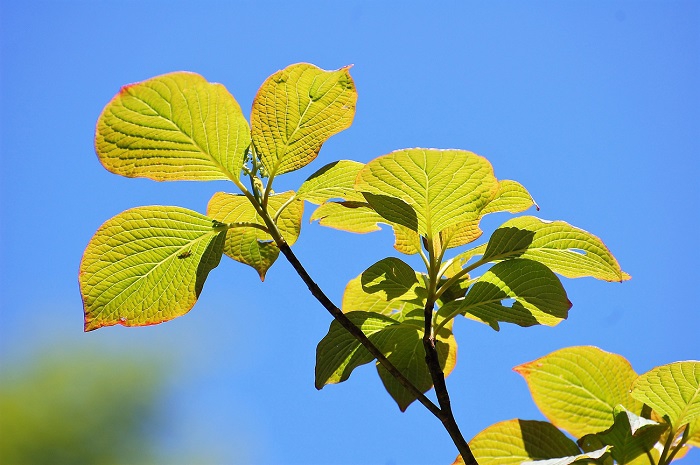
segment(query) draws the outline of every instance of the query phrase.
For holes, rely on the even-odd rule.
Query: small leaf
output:
[[[349,66],[335,71],[324,71],[311,64],[299,63],[288,67],[273,74],[263,83],[254,100],[251,114],[252,138],[258,155],[271,177],[280,174],[296,170],[305,166],[316,158],[324,142],[333,135],[349,127],[354,117],[357,95],[353,81],[349,73]]]
[[[250,128],[238,104],[224,86],[207,82],[203,77],[193,73],[179,72],[160,76],[138,83],[123,87],[104,109],[98,120],[95,138],[96,153],[104,167],[113,173],[129,177],[145,177],[159,181],[178,180],[201,180],[238,179],[243,164],[244,154],[250,144]]]
[[[629,386],[637,376],[628,361],[623,357],[603,351],[596,347],[580,346],[561,349],[534,361],[513,368],[525,378],[535,403],[545,416],[555,425],[578,437],[602,431],[613,425],[613,409],[620,404],[632,412],[641,412],[642,404],[629,396]]]
[[[581,453],[577,445],[553,425],[546,422],[514,419],[494,424],[477,434],[469,443],[472,452],[480,465],[521,465],[524,461],[541,460],[571,456],[575,456]]]
[[[614,425],[602,432],[596,434],[584,436],[579,442],[585,451],[605,445],[612,446],[612,458],[620,465],[633,463],[636,458],[643,462],[647,459],[648,454],[658,454],[654,447],[667,426],[639,416],[627,410],[622,406],[616,406],[613,413]]]
[[[378,213],[391,222],[400,224],[426,237],[437,238],[438,233],[446,228],[478,218],[482,208],[496,196],[498,189],[498,182],[494,176],[492,167],[486,159],[470,152],[458,150],[421,149],[417,148],[396,151],[372,160],[360,171],[356,183],[356,189],[364,193],[369,203]],[[414,211],[409,213],[407,207]]]
[[[622,281],[630,279],[629,275],[621,270],[619,264],[601,240],[592,234],[561,221],[548,222],[531,216],[525,216],[512,219],[500,226],[491,236],[483,258],[492,261],[502,260],[514,257],[526,258],[538,261],[546,265],[555,272],[570,278],[588,276],[609,281]]]
[[[257,270],[260,277],[263,281],[267,271],[279,256],[279,249],[268,233],[261,229],[246,225],[252,223],[264,227],[264,222],[248,199],[244,196],[218,192],[212,197],[207,208],[208,215],[220,222],[233,224],[226,236],[224,253],[231,258],[252,267]],[[277,226],[286,241],[290,246],[294,244],[299,236],[303,211],[303,201],[292,201],[280,215],[277,222]],[[268,208],[272,216],[287,201],[294,196],[293,190],[283,193],[270,196],[268,202]],[[243,224],[236,227],[236,223]]]
[[[366,233],[381,230],[377,223],[385,220],[380,216],[365,202],[348,201],[343,202],[330,202],[320,205],[313,213],[310,218],[311,221],[318,220],[320,225],[349,232],[358,233]]]
[[[465,297],[448,303],[439,310],[439,314],[449,320],[459,313],[468,317],[488,324],[498,331],[498,322],[507,322],[526,327],[538,324],[554,326],[566,318],[571,304],[560,281],[546,266],[534,261],[517,259],[498,263],[482,275],[473,285]],[[503,304],[511,299],[515,299],[511,306]]]
[[[84,305],[86,331],[117,324],[128,326],[140,326],[157,324],[185,314],[193,307],[209,272],[218,265],[222,254],[225,228],[212,219],[193,211],[178,207],[149,206],[130,209],[110,219],[99,228],[88,245],[81,261],[79,279]]]
[[[358,310],[375,312],[390,315],[424,307],[427,293],[420,274],[415,272],[411,267],[399,259],[390,257],[379,261],[371,266],[359,276],[349,282],[344,292],[342,306],[344,312]]]
[[[700,417],[700,361],[685,361],[657,367],[642,375],[633,382],[631,393],[632,397],[650,406],[656,413],[668,417],[674,430],[678,430],[682,426],[691,422]]]
[[[339,383],[347,380],[353,370],[359,366],[371,362],[374,358],[350,333],[335,320],[331,323],[328,333],[318,344],[316,354],[315,385],[318,390],[322,389],[325,385]],[[347,317],[362,330],[365,335],[370,337],[387,327],[400,324],[399,322],[387,316],[374,313],[355,311],[346,313]]]
[[[357,192],[354,187],[356,176],[365,164],[357,162],[345,160],[330,163],[319,170],[306,180],[297,191],[297,198],[317,204],[321,204],[333,198],[339,198],[349,201],[353,201],[364,202],[364,198],[361,193]]]
[[[491,213],[502,212],[519,213],[524,211],[536,204],[527,190],[522,185],[515,181],[509,180],[500,180],[497,194],[495,198],[485,206],[481,212],[481,216]]]

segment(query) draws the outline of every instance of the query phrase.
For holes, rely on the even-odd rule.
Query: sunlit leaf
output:
[[[209,272],[218,265],[222,253],[226,228],[213,219],[193,211],[178,207],[151,206],[136,208],[123,212],[104,223],[93,236],[85,251],[80,267],[79,282],[84,304],[86,331],[117,324],[128,326],[143,326],[164,322],[187,313],[196,302]]]
[[[491,213],[502,212],[519,213],[524,211],[536,204],[527,190],[522,185],[515,181],[509,180],[500,180],[498,191],[495,198],[485,206],[481,212],[481,216]]]
[[[128,177],[144,177],[160,181],[175,180],[194,180],[239,179],[245,151],[250,146],[250,128],[237,102],[222,85],[209,83],[200,75],[184,72],[175,72],[123,87],[104,109],[98,120],[95,139],[96,152],[102,164],[111,172]]]
[[[208,215],[223,223],[232,223],[233,227],[226,234],[224,253],[231,258],[254,268],[259,274],[263,281],[267,271],[279,256],[279,249],[268,233],[261,229],[247,225],[251,223],[264,227],[264,222],[248,199],[244,196],[218,192],[212,197],[207,208]],[[277,226],[285,240],[290,246],[294,244],[299,236],[303,211],[303,202],[294,200],[285,209],[278,218]],[[287,201],[294,196],[293,190],[283,193],[270,196],[268,202],[268,208],[272,216]]]
[[[696,417],[693,421],[690,422],[689,427],[690,428],[688,444],[693,446],[700,447],[700,417]]]
[[[329,200],[336,198],[342,199],[348,201],[353,201],[364,202],[365,200],[361,193],[357,192],[354,186],[357,175],[364,165],[362,163],[346,160],[342,160],[336,162],[330,163],[319,170],[306,180],[297,191],[297,198],[317,204],[321,204]]]
[[[353,81],[349,73],[349,66],[335,71],[324,71],[311,64],[299,63],[288,67],[273,74],[263,83],[254,100],[251,115],[252,139],[261,161],[271,176],[293,171],[306,165],[316,158],[323,143],[331,136],[350,126],[354,117],[357,95]]]
[[[652,407],[656,413],[669,418],[672,426],[676,430],[682,426],[700,417],[700,361],[683,361],[657,367],[642,375],[632,383],[632,397]]]
[[[414,315],[396,314],[389,316],[359,310],[345,313],[368,337],[377,348],[386,356],[388,360],[422,392],[427,392],[432,386],[432,379],[425,363],[425,352],[423,346],[422,309]],[[356,367],[368,363],[374,359],[340,324],[335,321],[331,324],[328,334],[322,339],[317,348],[316,369],[316,388],[321,389],[324,385],[345,381]],[[446,376],[453,370],[456,360],[457,345],[449,325],[436,336],[436,347],[441,366]],[[390,375],[377,362],[377,369],[384,386],[397,403],[403,412],[416,398]]]
[[[328,202],[321,205],[313,212],[310,218],[311,221],[318,221],[320,225],[344,231],[356,233],[366,233],[381,230],[377,223],[385,220],[375,212],[366,202],[348,201],[340,202]]]
[[[417,149],[401,150],[379,157],[367,163],[358,176],[355,189],[365,193],[367,200],[377,212],[389,221],[403,225],[427,237],[437,238],[437,234],[446,228],[478,218],[481,209],[497,195],[498,182],[494,176],[492,167],[486,159],[470,152],[458,150]]]
[[[616,406],[613,413],[614,425],[602,432],[585,436],[579,441],[584,451],[596,450],[600,447],[606,445],[612,446],[611,455],[618,465],[637,463],[648,463],[648,454],[658,454],[654,447],[667,426],[641,417],[627,410],[622,406]]]
[[[597,450],[583,453],[572,456],[532,461],[523,462],[523,465],[529,464],[536,465],[569,465],[575,463],[590,464],[592,460],[595,463],[611,450],[611,447],[607,446]]]
[[[525,461],[541,460],[571,456],[575,456],[581,453],[576,443],[567,437],[553,425],[546,422],[514,419],[494,424],[477,434],[469,443],[472,452],[480,465],[520,465]]]
[[[572,226],[562,221],[546,221],[530,216],[525,216],[512,219],[500,226],[492,235],[484,254],[484,259],[496,261],[514,257],[526,258],[541,262],[557,273],[570,278],[588,276],[609,281],[622,281],[630,279],[629,275],[621,270],[617,261],[599,238],[583,230]]]
[[[534,261],[518,259],[498,263],[482,275],[473,285],[465,297],[445,304],[438,312],[448,320],[459,313],[468,317],[488,324],[495,329],[499,328],[498,322],[513,323],[524,327],[540,324],[554,326],[566,318],[571,304],[560,281],[546,266]]]
[[[613,411],[618,404],[633,412],[641,412],[642,404],[629,396],[629,387],[637,376],[629,363],[624,357],[603,351],[597,347],[585,346],[565,348],[528,363],[513,368],[524,377],[535,402],[544,415],[555,425],[578,437],[605,430],[613,425]]]

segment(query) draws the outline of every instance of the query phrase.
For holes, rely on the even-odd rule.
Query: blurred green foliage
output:
[[[154,360],[139,359],[132,355],[119,355],[105,351],[71,352],[46,350],[47,355],[36,357],[23,364],[15,362],[11,367],[4,361],[0,375],[0,465],[64,464],[69,465],[145,465],[159,462],[154,440],[158,427],[158,399],[166,380],[166,371]]]

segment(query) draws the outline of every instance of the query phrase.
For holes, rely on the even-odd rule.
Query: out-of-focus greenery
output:
[[[129,465],[152,464],[160,462],[154,439],[158,431],[158,399],[166,380],[166,372],[153,360],[140,360],[132,354],[123,356],[107,352],[78,353],[61,351],[34,358],[28,363],[9,365],[4,361],[0,375],[0,465],[50,464],[55,465]]]

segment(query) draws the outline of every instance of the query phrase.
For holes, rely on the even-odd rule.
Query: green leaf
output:
[[[260,277],[263,281],[267,271],[279,256],[279,249],[269,234],[261,228],[265,227],[264,222],[248,199],[244,196],[218,192],[211,198],[207,208],[208,215],[220,222],[230,224],[231,228],[226,235],[224,253],[231,258],[252,267],[257,270]],[[290,246],[294,244],[299,236],[303,211],[303,201],[292,201],[280,215],[276,225],[286,241]],[[268,202],[268,208],[271,216],[294,195],[293,190],[283,193],[270,196]]]
[[[496,197],[484,207],[481,213],[482,216],[490,213],[502,212],[519,213],[524,211],[536,204],[530,194],[522,185],[515,181],[509,180],[500,180],[498,190]]]
[[[553,425],[546,422],[514,419],[494,424],[477,434],[469,443],[472,452],[480,465],[521,465],[524,461],[541,460],[570,456],[575,456],[581,453],[577,445]]]
[[[333,198],[339,198],[350,201],[364,202],[364,198],[361,193],[357,192],[354,187],[356,177],[364,165],[358,162],[346,160],[342,160],[336,162],[330,163],[319,170],[306,180],[297,191],[297,198],[317,204],[321,204]]]
[[[316,158],[323,143],[331,136],[350,126],[354,117],[357,95],[354,83],[349,73],[349,66],[335,71],[324,71],[310,64],[300,63],[288,67],[273,74],[263,83],[254,100],[251,114],[252,138],[258,155],[271,177],[280,174],[296,170],[305,166]]]
[[[325,385],[339,383],[347,380],[353,370],[359,366],[370,362],[375,359],[355,338],[335,320],[331,323],[328,333],[318,344],[316,354],[315,385],[318,390],[322,389]],[[396,320],[380,314],[357,311],[345,313],[349,319],[362,330],[365,335],[370,337],[387,327],[400,324]]]
[[[629,363],[624,357],[606,352],[596,347],[586,346],[580,346],[561,349],[534,361],[517,366],[513,369],[525,378],[535,403],[545,416],[555,425],[578,437],[602,431],[613,425],[613,409],[620,404],[632,412],[641,412],[642,404],[629,396],[629,387],[637,376]]]
[[[613,412],[614,424],[606,430],[596,434],[584,436],[579,442],[584,451],[596,450],[602,445],[612,445],[611,455],[618,465],[633,464],[636,458],[641,463],[648,463],[648,454],[654,454],[658,456],[658,451],[654,451],[654,446],[658,441],[667,426],[639,416],[629,411],[620,405],[615,407]]]
[[[422,309],[412,314],[395,314],[388,316],[370,312],[358,311],[346,312],[347,317],[359,327],[396,368],[400,371],[422,392],[427,392],[432,386],[432,379],[425,363],[425,354],[422,341]],[[328,333],[320,342],[317,348],[316,369],[316,388],[321,389],[324,385],[345,381],[356,367],[368,363],[374,359],[340,324],[334,321],[331,325]],[[449,326],[440,331],[436,337],[436,346],[440,363],[446,377],[452,370],[456,362],[457,345]],[[403,412],[416,398],[399,384],[381,365],[377,363],[377,369],[384,386]]]
[[[203,77],[192,73],[178,72],[160,76],[138,83],[123,87],[104,109],[98,120],[95,139],[96,152],[103,166],[113,173],[129,177],[145,177],[159,181],[178,180],[201,180],[238,179],[243,164],[244,154],[250,144],[250,128],[238,104],[224,86],[207,82]]]
[[[117,324],[128,326],[140,326],[157,324],[185,314],[194,306],[209,272],[217,266],[221,258],[226,228],[212,219],[193,211],[178,207],[150,206],[130,209],[110,219],[100,227],[88,244],[80,265],[79,282],[84,304],[86,331]]]
[[[437,238],[438,233],[446,228],[478,218],[482,208],[496,196],[498,189],[498,182],[494,176],[492,167],[486,159],[470,152],[458,150],[418,149],[396,151],[372,160],[360,171],[356,183],[356,189],[364,193],[369,204],[381,215],[389,221],[400,224],[426,237]]]
[[[527,464],[548,465],[569,465],[575,463],[581,463],[590,464],[592,460],[595,463],[599,463],[599,460],[605,456],[611,449],[611,447],[607,446],[598,450],[584,453],[573,456],[571,456],[526,462],[523,462],[523,465]]]
[[[632,397],[650,406],[657,413],[669,419],[673,429],[677,431],[680,427],[691,422],[700,417],[700,361],[683,361],[657,367],[642,375],[632,383]]]
[[[530,216],[524,216],[507,221],[494,232],[490,239],[483,258],[492,261],[508,259],[514,257],[526,258],[543,263],[557,273],[570,278],[588,276],[608,281],[622,281],[630,279],[629,275],[621,270],[617,261],[599,238],[581,229],[572,226],[562,221],[549,222]]]
[[[546,266],[531,260],[515,259],[496,264],[479,278],[472,286],[464,298],[448,302],[439,310],[439,314],[449,320],[459,313],[468,317],[488,324],[498,331],[498,321],[512,323],[525,327],[540,324],[554,326],[566,318],[571,304],[560,281]],[[510,306],[505,303],[514,300]]]
[[[377,223],[385,220],[377,214],[366,202],[348,201],[343,202],[330,202],[320,205],[313,213],[310,218],[311,221],[318,220],[320,225],[349,232],[360,233],[366,233],[381,230]]]
[[[424,307],[427,293],[421,275],[413,270],[409,265],[397,258],[390,257],[381,260],[371,266],[360,275],[350,281],[346,287],[343,297],[342,306],[344,312],[360,310],[392,315]]]

